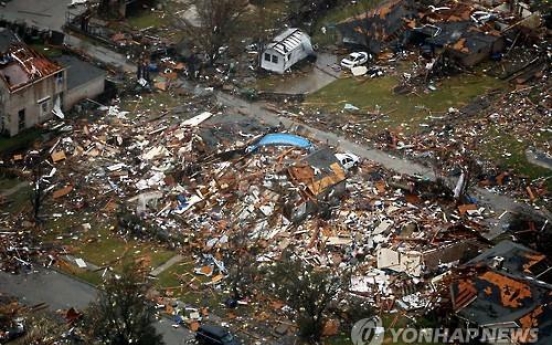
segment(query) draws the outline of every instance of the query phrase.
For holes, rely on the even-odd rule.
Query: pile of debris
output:
[[[416,280],[441,269],[443,265],[460,260],[466,250],[485,233],[490,212],[475,203],[458,203],[453,191],[441,184],[413,177],[397,175],[369,161],[355,161],[354,155],[338,153],[313,139],[256,124],[249,119],[238,115],[206,112],[185,120],[166,116],[153,121],[130,115],[113,106],[102,108],[106,119],[91,123],[81,120],[71,125],[70,129],[43,146],[45,172],[37,185],[46,201],[44,212],[57,220],[79,213],[107,219],[121,213],[134,215],[136,223],[120,222],[120,230],[135,236],[149,236],[187,244],[190,251],[204,258],[194,273],[209,276],[212,285],[224,284],[227,273],[220,253],[230,249],[233,238],[240,236],[259,244],[264,251],[254,259],[258,262],[274,261],[289,246],[304,248],[302,259],[317,266],[344,269],[353,267],[359,272],[353,290],[363,294],[383,284],[389,289],[380,289],[387,297],[394,285],[387,271],[392,270]],[[397,299],[413,294],[397,289],[393,293]],[[420,304],[406,298],[403,302],[411,308]]]

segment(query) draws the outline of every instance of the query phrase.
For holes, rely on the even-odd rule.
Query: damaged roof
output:
[[[360,44],[369,47],[372,52],[378,52],[383,50],[385,43],[389,42],[397,38],[404,31],[406,21],[414,17],[417,13],[414,8],[412,0],[390,0],[385,2],[376,8],[361,15],[351,17],[338,24],[337,28],[345,38],[346,43]]]
[[[538,341],[534,344],[550,344],[552,327],[552,286],[535,278],[531,269],[547,259],[543,254],[536,252],[518,244],[508,241],[504,241],[470,261],[465,267],[461,268],[460,276],[450,286],[453,308],[457,316],[476,324],[481,327],[492,327],[499,324],[511,327],[520,327],[524,329],[534,327],[539,327]]]
[[[501,269],[511,274],[527,276],[532,276],[539,279],[547,272],[552,269],[552,262],[543,254],[528,248],[520,244],[509,241],[503,241],[471,260],[470,263],[491,262],[499,258],[501,262]]]
[[[30,83],[63,70],[63,68],[56,63],[50,60],[41,54],[32,49],[23,43],[12,43],[3,57],[4,64],[0,64],[0,75],[10,91],[16,91]]]
[[[426,43],[448,48],[463,54],[479,53],[501,38],[500,32],[487,22],[477,22],[472,16],[476,7],[469,4],[454,2],[442,7],[429,6],[425,7],[410,0],[388,0],[376,8],[363,14],[352,17],[338,24],[337,27],[343,36],[345,43],[359,44],[368,47],[373,53],[378,53],[384,50],[390,44],[394,42],[404,42],[409,39],[408,31],[420,32],[427,37]]]
[[[475,26],[473,22],[465,21],[463,22],[445,22],[436,24],[437,34],[433,37],[429,37],[425,42],[439,46],[446,46],[450,49],[466,54],[471,53],[476,53],[492,44],[501,38],[500,34],[498,31],[490,29],[483,31]],[[424,28],[414,29],[417,31],[423,32]]]
[[[307,34],[296,28],[289,28],[274,38],[272,42],[268,46],[269,49],[272,49],[281,54],[284,55],[302,46],[303,42],[310,41],[310,39]]]
[[[297,164],[288,168],[288,173],[294,182],[306,185],[308,194],[313,197],[320,195],[332,187],[346,179],[346,173],[335,156],[329,148],[323,148],[311,154]]]

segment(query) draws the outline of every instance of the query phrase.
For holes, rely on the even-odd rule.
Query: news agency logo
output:
[[[374,315],[374,317],[362,319],[355,323],[351,331],[351,339],[354,345],[380,345],[383,343],[384,335],[384,329],[382,325],[382,321],[380,317]]]
[[[539,332],[538,328],[528,328],[524,329],[518,328],[458,328],[454,329],[442,328],[398,328],[384,329],[380,317],[373,317],[360,320],[355,323],[351,331],[351,340],[354,345],[381,345],[387,334],[386,344],[468,344],[476,338],[483,343],[519,343],[528,344],[537,343]]]

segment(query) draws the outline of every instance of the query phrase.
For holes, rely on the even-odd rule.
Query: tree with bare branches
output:
[[[262,242],[260,238],[254,239],[250,239],[248,235],[250,228],[245,227],[241,230],[238,230],[231,236],[226,250],[223,255],[225,264],[228,269],[228,275],[226,279],[227,285],[232,292],[232,298],[238,300],[251,294],[254,287],[253,283],[257,274],[257,269],[256,262],[257,256],[262,252]]]
[[[322,335],[326,315],[329,311],[331,305],[347,287],[350,281],[350,274],[338,273],[316,267],[303,261],[295,255],[293,249],[282,253],[282,260],[271,266],[266,270],[265,276],[268,287],[279,298],[285,301],[297,314],[297,323],[301,336],[306,339],[317,342]]]
[[[90,333],[103,344],[122,345],[134,344],[139,345],[160,345],[164,344],[162,337],[156,330],[153,324],[153,308],[147,305],[144,297],[148,289],[147,278],[147,273],[144,267],[138,263],[133,261],[124,264],[121,274],[112,274],[101,289],[98,301],[92,304],[87,313],[87,319],[85,323],[90,329]]]
[[[199,26],[184,18],[180,17],[176,18],[176,25],[185,32],[199,51],[207,55],[209,64],[213,65],[220,56],[220,51],[222,47],[229,44],[235,36],[236,30],[244,13],[247,13],[248,0],[191,0],[189,4],[196,9]]]

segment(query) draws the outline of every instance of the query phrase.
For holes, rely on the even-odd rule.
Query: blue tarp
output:
[[[267,146],[292,146],[304,148],[308,150],[313,147],[312,143],[307,139],[296,135],[281,133],[272,133],[266,135],[262,138],[255,144],[248,147],[246,152],[251,152],[256,150],[260,147]]]

